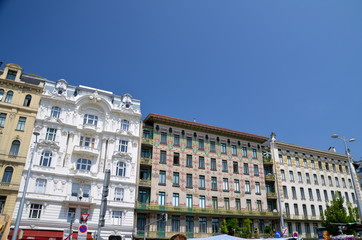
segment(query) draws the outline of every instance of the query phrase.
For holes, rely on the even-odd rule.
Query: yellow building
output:
[[[31,138],[45,79],[35,75],[23,73],[23,69],[17,64],[11,63],[6,65],[4,69],[0,69],[0,182],[0,239],[7,239],[9,231],[10,223],[15,205],[21,179],[22,172],[24,167]]]

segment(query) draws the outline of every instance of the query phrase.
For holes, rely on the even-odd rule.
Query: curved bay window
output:
[[[126,176],[126,163],[122,162],[118,162],[117,165],[116,172],[116,176],[122,176],[122,177]]]
[[[91,165],[91,160],[87,159],[81,159],[83,158],[77,160],[77,162],[76,169],[79,170],[83,170],[90,171]]]

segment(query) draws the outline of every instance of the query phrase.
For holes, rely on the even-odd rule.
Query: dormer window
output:
[[[98,118],[97,116],[88,114],[86,114],[85,113],[84,118],[83,124],[87,124],[97,126]]]
[[[15,80],[17,73],[17,71],[9,70],[8,71],[6,78],[7,79],[11,80]]]

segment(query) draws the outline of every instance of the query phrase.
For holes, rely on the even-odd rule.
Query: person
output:
[[[177,235],[173,235],[170,239],[171,240],[187,240],[186,236],[182,234],[175,234]]]

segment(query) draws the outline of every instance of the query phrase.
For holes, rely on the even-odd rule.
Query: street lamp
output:
[[[23,211],[25,201],[25,197],[27,192],[28,184],[30,179],[32,163],[33,161],[35,149],[37,143],[38,137],[40,134],[40,133],[35,131],[34,130],[33,135],[35,135],[35,140],[33,150],[31,154],[31,157],[29,165],[27,174],[25,179],[23,191],[21,200],[19,204],[19,207],[15,224],[14,229],[13,235],[12,236],[12,240],[16,240],[18,235],[19,227]]]
[[[362,217],[362,208],[358,192],[355,180],[355,169],[353,165],[349,150],[347,146],[347,142],[353,142],[357,140],[353,138],[349,139],[344,138],[346,137],[340,137],[336,134],[333,134],[331,137],[333,138],[342,140],[344,144],[345,149],[345,153],[346,153],[350,171],[353,186],[357,201],[357,205],[359,213],[360,221],[361,223]]]

